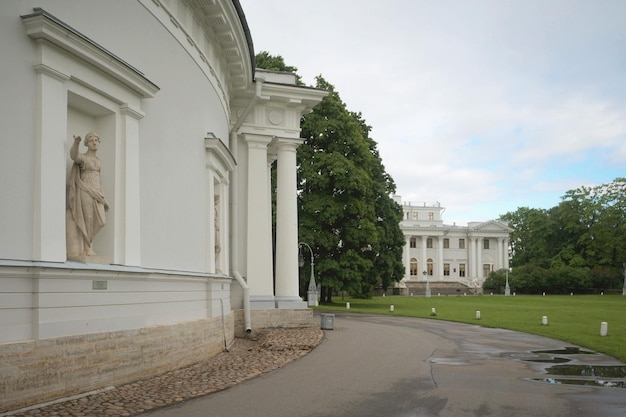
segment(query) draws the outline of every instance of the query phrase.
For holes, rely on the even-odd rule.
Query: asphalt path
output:
[[[435,320],[339,313],[334,316],[334,330],[325,330],[325,340],[309,354],[277,371],[252,379],[227,390],[143,415],[153,417],[322,417],[331,416],[354,417],[534,417],[626,417],[626,389],[555,384],[533,381],[546,378],[545,369],[553,364],[527,361],[531,359],[550,357],[532,351],[563,348],[568,345],[560,341],[517,332]],[[624,364],[602,354],[587,355],[566,355],[574,363],[620,366]]]

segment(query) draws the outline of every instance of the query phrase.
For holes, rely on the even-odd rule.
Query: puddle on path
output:
[[[580,364],[562,364],[571,361],[571,359],[556,356],[548,358],[529,358],[524,360],[531,362],[552,363],[561,363],[558,365],[550,366],[545,370],[547,374],[554,375],[556,377],[534,378],[530,380],[552,384],[577,385],[599,387],[626,388],[626,366],[611,366]],[[577,347],[566,347],[562,349],[531,351],[535,354],[562,355],[596,354],[592,351],[583,350]]]
[[[610,366],[588,365],[556,365],[546,369],[547,373],[552,375],[571,376],[597,377],[604,378],[626,378],[626,366]]]
[[[592,380],[578,379],[556,378],[535,378],[530,380],[552,384],[592,386],[597,387],[626,388],[626,381]]]
[[[536,353],[541,354],[541,353],[548,354],[564,355],[573,354],[596,354],[594,353],[596,352],[583,350],[577,347],[564,347],[566,348],[551,350],[544,350],[532,351],[532,353]]]
[[[524,360],[530,362],[547,363],[565,363],[570,361],[570,359],[558,357],[555,357],[551,358],[542,358],[526,359]]]

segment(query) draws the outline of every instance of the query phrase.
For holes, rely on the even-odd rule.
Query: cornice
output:
[[[41,8],[35,8],[32,14],[21,16],[27,35],[36,41],[52,44],[93,65],[145,98],[152,98],[159,91],[159,87],[153,83],[140,71],[78,31]],[[41,64],[38,69],[41,70]]]

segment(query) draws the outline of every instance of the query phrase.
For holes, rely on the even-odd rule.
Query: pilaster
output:
[[[64,143],[67,130],[67,93],[65,82],[69,80],[68,76],[45,65],[41,64],[35,67],[37,75],[36,153],[34,182],[33,255],[33,260],[41,261],[66,262],[65,229],[65,223],[60,219],[65,219],[65,168],[66,160]]]

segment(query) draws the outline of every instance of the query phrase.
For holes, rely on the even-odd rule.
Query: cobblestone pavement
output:
[[[188,367],[116,387],[91,395],[20,412],[10,415],[17,417],[46,416],[109,417],[138,415],[146,411],[170,405],[226,389],[254,377],[282,367],[292,361],[301,357],[320,344],[323,338],[323,331],[316,327],[293,329],[266,329],[255,331],[251,338],[237,338],[228,351]]]

